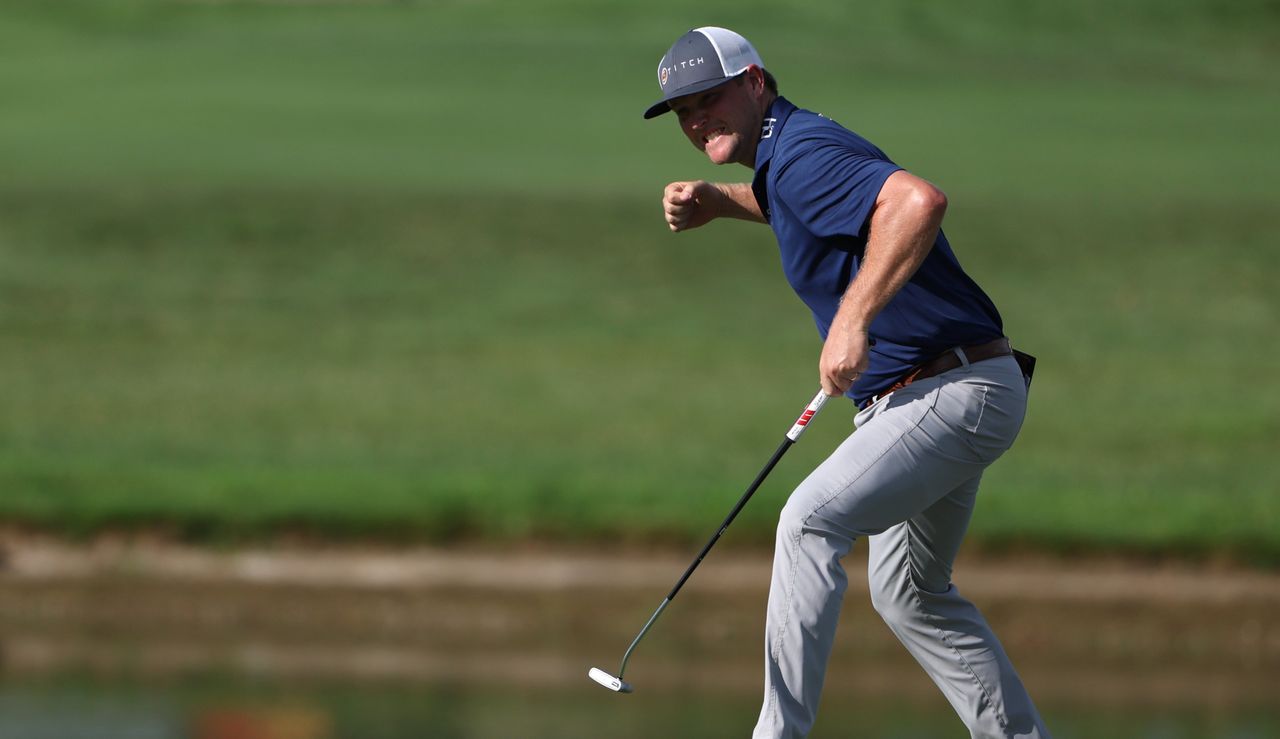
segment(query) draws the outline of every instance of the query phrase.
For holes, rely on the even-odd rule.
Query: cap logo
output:
[[[689,59],[680,61],[673,61],[670,66],[663,66],[659,71],[660,85],[665,87],[669,80],[671,74],[676,72],[685,70],[705,63],[705,57],[694,57]]]

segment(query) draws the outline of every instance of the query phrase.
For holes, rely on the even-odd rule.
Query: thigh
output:
[[[878,534],[921,513],[966,481],[980,475],[985,463],[975,456],[963,430],[957,427],[951,413],[937,406],[955,404],[955,398],[940,398],[941,382],[917,383],[893,394],[858,418],[858,430],[842,443],[794,492],[783,514],[807,527],[822,527],[850,537]]]
[[[950,586],[953,566],[971,518],[981,477],[978,475],[964,482],[916,515],[876,536],[869,538],[869,574],[875,583],[886,578],[898,577],[905,569],[915,587],[933,593],[944,593]]]

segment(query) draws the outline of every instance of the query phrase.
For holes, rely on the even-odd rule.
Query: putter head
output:
[[[609,689],[615,692],[622,693],[632,693],[632,688],[630,684],[599,669],[592,667],[589,672],[589,676],[592,680]]]

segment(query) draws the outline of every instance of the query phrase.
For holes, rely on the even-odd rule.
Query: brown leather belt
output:
[[[868,406],[883,397],[916,381],[926,379],[963,366],[956,350],[949,350],[933,359],[918,365],[888,388],[873,396],[862,407]],[[1006,336],[992,341],[975,345],[959,347],[970,364],[990,359],[1014,354],[1010,341]]]

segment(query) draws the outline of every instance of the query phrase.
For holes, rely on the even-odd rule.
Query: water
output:
[[[196,676],[158,682],[81,677],[4,683],[0,691],[0,738],[9,739],[404,739],[572,738],[747,737],[759,706],[754,697],[651,689],[631,696],[615,696],[595,686],[541,688],[495,684],[448,685],[393,682],[278,681],[222,676]],[[1057,737],[1148,739],[1257,739],[1280,736],[1280,718],[1273,712],[1218,709],[1208,706],[1168,709],[1136,706],[1097,710],[1053,703],[1043,707],[1046,718]],[[812,737],[880,737],[886,739],[929,739],[967,735],[941,700],[870,700],[841,696],[827,700]]]

